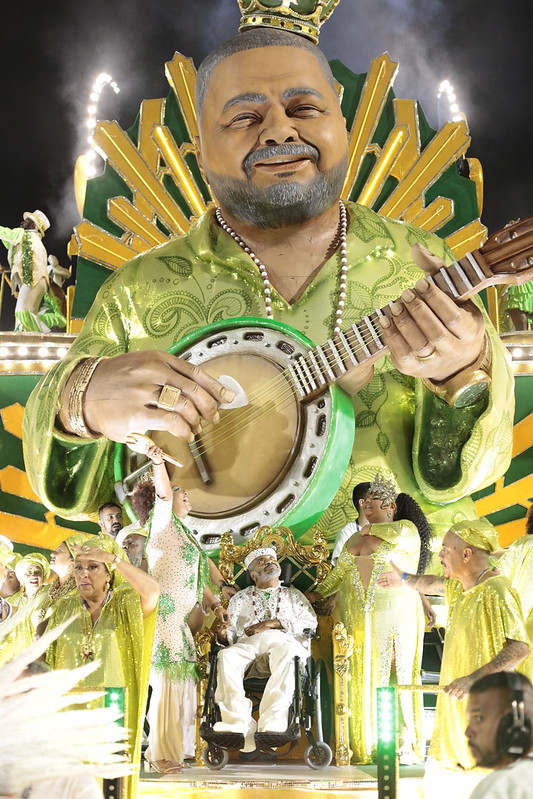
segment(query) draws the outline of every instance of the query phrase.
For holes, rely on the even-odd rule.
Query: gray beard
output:
[[[209,183],[222,208],[240,221],[265,229],[278,229],[282,227],[299,225],[321,215],[333,205],[340,197],[347,169],[347,155],[329,171],[317,173],[311,182],[304,184],[292,181],[281,183],[265,188],[258,188],[248,181],[231,178],[215,173],[207,173]]]
[[[143,557],[142,555],[135,557],[133,557],[128,554],[128,558],[130,562],[131,563],[138,568],[140,568],[142,563]]]

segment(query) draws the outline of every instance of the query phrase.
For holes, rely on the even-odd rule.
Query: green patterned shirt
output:
[[[233,239],[217,225],[210,210],[182,237],[176,238],[129,261],[107,279],[98,294],[82,330],[65,359],[43,378],[28,401],[24,437],[27,470],[33,487],[45,503],[67,518],[82,518],[111,495],[113,446],[107,439],[84,441],[54,429],[59,393],[70,372],[82,357],[101,355],[112,356],[130,351],[166,349],[195,329],[218,320],[246,316],[265,317],[262,279],[256,266]],[[377,363],[372,381],[353,397],[356,425],[353,455],[338,494],[317,524],[332,537],[356,514],[350,498],[354,484],[373,479],[377,469],[395,478],[401,490],[413,495],[434,522],[448,526],[452,521],[475,515],[471,501],[463,498],[492,482],[506,470],[511,451],[513,414],[513,383],[502,344],[488,323],[493,351],[493,381],[488,397],[468,409],[452,409],[424,388],[421,382],[397,372],[387,356]],[[350,203],[347,242],[348,266],[344,328],[397,297],[423,275],[410,254],[412,244],[420,241],[449,264],[452,256],[441,239],[402,222],[387,219],[366,208]],[[290,305],[272,289],[273,318],[294,327],[320,345],[332,335],[339,288],[339,257],[334,253],[295,303]]]

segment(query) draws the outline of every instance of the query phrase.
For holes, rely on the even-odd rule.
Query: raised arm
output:
[[[159,597],[159,584],[151,575],[134,565],[128,560],[123,560],[118,554],[110,553],[96,547],[85,548],[81,545],[71,544],[74,555],[79,561],[91,560],[114,565],[117,572],[125,579],[140,596],[142,611],[144,616],[148,616],[156,609]]]
[[[145,454],[152,461],[153,467],[153,481],[156,494],[162,499],[167,500],[172,500],[172,488],[166,467],[162,455],[163,450],[155,445],[147,447]]]

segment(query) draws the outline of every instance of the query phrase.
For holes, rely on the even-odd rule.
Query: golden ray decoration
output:
[[[108,217],[124,231],[117,237],[86,219],[77,226],[74,239],[75,254],[114,270],[118,269],[127,259],[188,230],[191,221],[205,211],[213,197],[207,199],[188,162],[198,130],[194,104],[195,69],[192,60],[177,53],[165,66],[165,73],[182,115],[190,141],[179,145],[170,129],[164,122],[167,99],[146,100],[141,104],[137,145],[115,122],[99,122],[95,132],[95,142],[102,155],[125,182],[132,194],[132,200],[119,196],[108,201]],[[454,214],[453,201],[439,196],[424,207],[423,195],[451,164],[466,152],[470,139],[465,122],[446,123],[421,152],[417,101],[394,98],[393,105],[395,124],[382,148],[372,140],[399,66],[385,53],[371,63],[349,134],[348,169],[342,197],[347,198],[353,190],[366,155],[374,155],[375,162],[357,200],[362,204],[373,207],[388,178],[393,177],[399,182],[379,209],[380,213],[415,224],[429,231],[439,230]],[[482,244],[486,237],[486,228],[476,219],[446,239],[458,257]],[[479,203],[482,198],[483,179],[479,161],[468,159]],[[169,178],[190,211],[190,218],[168,189]]]
[[[0,416],[5,430],[18,438],[22,440],[22,427],[24,411],[24,407],[19,403],[15,403],[0,409]]]
[[[14,466],[8,465],[0,470],[0,490],[5,493],[11,494],[18,497],[40,503],[40,499],[31,488],[26,472],[21,470]]]

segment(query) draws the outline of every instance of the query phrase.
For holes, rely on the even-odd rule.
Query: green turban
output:
[[[20,561],[16,564],[15,571],[19,582],[22,583],[24,577],[29,567],[33,565],[39,566],[43,572],[43,580],[46,581],[50,574],[50,570],[49,563],[45,556],[40,553],[32,552],[20,559]]]
[[[74,554],[70,545],[75,544],[80,545],[85,543],[89,538],[94,537],[92,534],[81,532],[71,535],[63,542],[67,548],[71,556],[74,557]]]
[[[14,551],[2,541],[0,541],[0,564],[4,567],[11,568],[15,568],[11,564],[16,558]]]
[[[22,559],[22,555],[18,553],[12,551],[11,555],[11,559],[7,561],[6,566],[9,570],[15,571],[16,567],[16,566],[20,561]]]
[[[94,536],[83,542],[83,546],[89,549],[98,548],[110,553],[117,555],[123,560],[129,562],[126,554],[123,548],[117,544],[115,540],[109,536],[105,535],[100,535]],[[118,572],[111,568],[112,564],[104,563],[107,570],[113,577],[113,583],[114,587],[118,587],[125,579]]]
[[[453,525],[450,530],[463,540],[467,544],[489,552],[490,553],[494,552],[499,548],[498,535],[497,530],[485,517],[472,520],[464,520]]]

